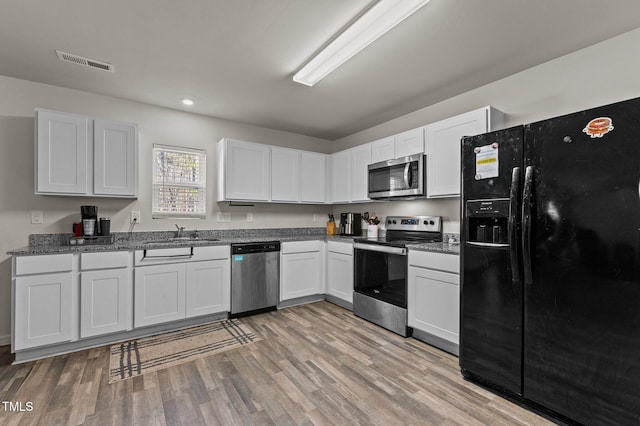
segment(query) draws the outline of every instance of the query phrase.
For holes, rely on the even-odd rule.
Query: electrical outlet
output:
[[[316,213],[314,213],[313,217],[313,221],[316,222],[320,221],[319,220],[319,215]]]
[[[140,211],[131,211],[130,214],[130,223],[134,224],[132,223],[140,224],[141,222],[140,215],[141,217]]]
[[[247,213],[246,216],[246,221],[249,222],[253,222],[253,213]]]
[[[35,211],[31,211],[31,224],[43,224],[43,211],[37,211],[33,210]]]
[[[231,222],[231,213],[229,213],[217,212],[217,222]]]

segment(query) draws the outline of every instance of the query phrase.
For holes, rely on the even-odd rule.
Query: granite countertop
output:
[[[453,243],[451,244],[446,241],[442,242],[437,242],[418,244],[410,244],[407,246],[409,250],[436,252],[447,254],[459,255],[460,251],[460,243]]]
[[[121,233],[113,233],[113,243],[105,244],[88,244],[69,245],[70,234],[35,234],[30,236],[28,246],[8,251],[7,254],[14,256],[99,252],[141,250],[190,246],[213,246],[255,242],[274,241],[286,242],[315,240],[353,242],[354,239],[363,237],[331,235],[326,235],[324,228],[285,228],[281,229],[207,231],[198,231],[198,237],[187,240],[174,239],[174,233],[161,231],[151,232]],[[414,244],[407,246],[411,250],[417,250],[455,254],[459,254],[459,244],[449,244],[445,242]]]
[[[329,240],[352,242],[355,237],[332,235],[326,235],[323,228],[294,228],[282,230],[261,230],[265,232],[250,231],[246,232],[236,230],[226,231],[199,231],[198,238],[184,239],[174,239],[173,233],[159,232],[121,233],[114,234],[112,243],[102,244],[88,243],[70,245],[69,240],[71,236],[67,234],[36,234],[30,236],[28,246],[14,249],[7,252],[8,255],[17,256],[55,254],[141,250],[190,246],[194,247],[228,245],[232,244],[271,241],[290,242],[294,241]]]

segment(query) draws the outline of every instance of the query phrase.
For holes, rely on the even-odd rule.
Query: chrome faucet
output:
[[[176,238],[181,238],[183,237],[183,233],[185,229],[185,227],[181,227],[176,224],[175,225],[177,229],[176,236]]]

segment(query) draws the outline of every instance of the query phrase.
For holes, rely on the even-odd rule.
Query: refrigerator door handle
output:
[[[511,267],[512,273],[512,282],[516,283],[520,282],[520,265],[518,253],[518,234],[517,230],[519,211],[518,213],[519,202],[518,197],[520,190],[520,167],[515,167],[512,171],[512,178],[510,192],[508,226],[508,235]]]
[[[532,166],[527,166],[525,173],[525,178],[523,188],[522,217],[522,242],[523,264],[525,285],[533,283],[531,253],[531,235],[532,217],[533,189],[534,170]]]

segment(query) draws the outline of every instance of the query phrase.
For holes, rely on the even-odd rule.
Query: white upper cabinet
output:
[[[217,145],[218,178],[217,187],[217,201],[252,201],[286,203],[324,203],[326,199],[326,154],[229,139],[222,139]]]
[[[392,159],[396,158],[395,149],[396,151],[395,142],[395,137],[393,136],[388,137],[371,142],[372,163],[375,163]]]
[[[218,174],[217,201],[247,200],[252,201],[268,201],[270,196],[271,167],[270,146],[254,143],[228,139],[222,139],[217,145]]]
[[[424,142],[425,138],[424,132],[425,133],[424,127],[418,128],[403,132],[394,136],[395,142],[395,158],[398,158],[416,154],[423,154],[425,150]]]
[[[424,153],[424,127],[420,127],[378,140],[371,143],[372,158],[370,162],[375,163],[405,156]]]
[[[137,197],[137,125],[117,122],[73,114],[37,109],[36,114],[36,194],[76,195],[118,197]]]
[[[319,153],[301,151],[300,156],[300,201],[304,203],[324,203],[326,200],[325,191],[326,193],[325,182],[325,170],[327,155]]]
[[[372,144],[370,143],[334,153],[330,157],[330,164],[327,168],[331,174],[331,178],[329,180],[331,184],[331,197],[329,197],[330,202],[335,203],[341,203],[362,202],[371,201],[368,197],[368,165],[371,164],[372,152]]]
[[[298,150],[275,147],[271,147],[271,200],[275,202],[296,202],[300,200],[300,154]]]
[[[114,122],[101,119],[94,119],[94,194],[98,195],[135,196],[137,191],[137,149],[136,126],[131,124]]]
[[[89,117],[43,110],[36,110],[36,193],[78,194],[83,195],[87,194],[89,186],[88,181],[89,125]]]
[[[461,138],[465,136],[472,136],[501,128],[503,123],[503,114],[491,107],[485,107],[480,109],[443,120],[426,126],[427,179],[427,198],[456,197],[460,195],[460,177],[461,173],[460,164]]]
[[[271,168],[272,172],[271,191],[271,201],[278,202],[325,203],[325,164],[326,154],[276,147],[271,147]]]
[[[371,164],[371,144],[363,144],[365,145],[358,146],[349,150],[351,165],[351,196],[350,200],[353,202],[371,201],[368,197],[368,165]]]
[[[346,150],[331,155],[332,183],[332,202],[337,203],[345,203],[350,202],[351,196],[350,170],[351,166],[350,154],[348,150]]]

